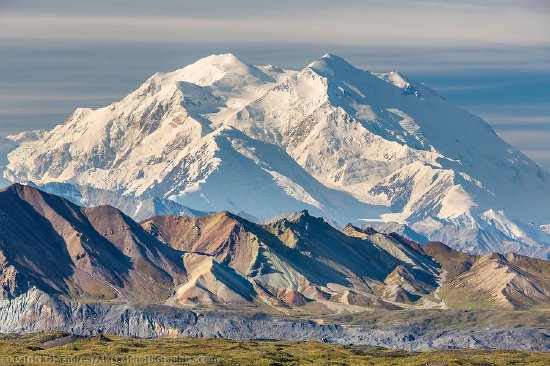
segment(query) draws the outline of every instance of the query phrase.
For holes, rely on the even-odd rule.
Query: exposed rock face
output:
[[[0,192],[0,251],[4,259],[2,269],[5,277],[10,265],[22,276],[21,286],[29,283],[50,294],[97,299],[117,299],[126,301],[167,298],[176,284],[185,282],[186,274],[181,258],[182,253],[167,246],[148,234],[136,223],[113,207],[107,206],[81,208],[63,199],[28,186],[14,185]],[[18,288],[12,284],[10,288]]]
[[[256,297],[256,293],[251,283],[237,273],[232,268],[222,265],[212,256],[195,253],[186,253],[183,257],[184,265],[188,274],[187,282],[177,288],[174,297],[176,302],[182,304],[205,305],[224,304],[234,304],[252,302]]]
[[[231,213],[224,211],[207,216],[199,217],[180,217],[160,216],[142,222],[143,228],[163,242],[178,250],[189,252],[207,253],[213,255],[221,262],[226,264],[245,275],[249,273],[258,254],[259,246],[258,236],[262,231],[260,227]]]
[[[384,297],[395,302],[400,302],[404,303],[409,302],[413,303],[423,296],[432,293],[435,289],[434,287],[417,279],[413,273],[403,265],[398,265],[386,278],[384,282],[387,286],[384,292]]]
[[[22,333],[55,330],[64,330],[80,335],[103,334],[144,337],[198,337],[244,339],[316,340],[346,344],[369,345],[416,350],[465,348],[487,348],[514,349],[530,351],[550,351],[550,333],[546,330],[523,328],[505,328],[493,329],[473,328],[446,330],[435,330],[419,326],[396,326],[384,328],[371,328],[360,326],[323,325],[312,322],[305,322],[274,317],[266,314],[247,316],[227,313],[201,312],[165,307],[154,307],[138,308],[126,305],[64,303],[36,289],[32,289],[23,295],[10,300],[0,300],[0,333]]]

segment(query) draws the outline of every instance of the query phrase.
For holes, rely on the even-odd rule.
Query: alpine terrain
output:
[[[313,339],[350,344],[366,344],[413,349],[450,348],[504,348],[549,351],[547,313],[550,302],[550,261],[513,254],[469,254],[457,251],[437,241],[421,245],[394,233],[385,235],[371,228],[362,229],[350,224],[339,230],[320,218],[303,211],[260,225],[225,211],[197,217],[157,216],[138,223],[113,206],[80,207],[63,198],[26,185],[14,184],[0,191],[0,333],[19,333],[61,330],[83,335],[105,333],[145,337],[176,336],[281,339]],[[360,317],[382,316],[387,310],[395,314],[391,323],[362,321]],[[396,320],[415,314],[432,317],[411,325]],[[488,329],[478,329],[482,321],[496,322]]]
[[[84,206],[110,202],[140,221],[154,214],[185,215],[228,210],[258,222],[286,213],[307,209],[313,215],[325,217],[340,225],[392,227],[410,239],[444,242],[453,248],[475,254],[490,252],[514,252],[548,259],[550,253],[550,175],[516,149],[501,140],[486,122],[440,97],[426,85],[411,80],[397,72],[375,73],[358,69],[335,55],[326,55],[298,71],[284,70],[273,65],[253,66],[230,54],[208,56],[177,71],[155,74],[125,98],[100,109],[78,108],[67,120],[50,131],[28,132],[0,139],[0,165],[4,185],[14,182],[30,183]],[[375,278],[393,284],[384,298],[395,300],[409,297],[398,290],[399,282],[415,276],[403,267],[386,280],[384,270],[378,267]],[[189,272],[208,282],[217,277],[217,264],[210,259],[189,257],[185,263],[200,268],[200,272]],[[217,252],[216,257],[235,271],[255,271],[253,252],[245,262],[234,263]],[[267,289],[260,284],[243,287],[238,295],[244,298]],[[281,301],[300,302],[302,294],[288,293],[271,294]],[[166,223],[153,220],[147,224],[160,230],[158,240],[170,241],[161,227]],[[434,284],[429,281],[414,286],[416,295],[432,290]],[[283,223],[280,230],[273,228],[270,241],[287,231]],[[195,293],[184,286],[173,296]],[[422,262],[427,275],[434,273],[431,264]],[[341,295],[351,302],[372,301]],[[195,298],[208,301],[209,296],[197,292]],[[326,290],[311,288],[321,298]],[[344,252],[342,258],[330,258],[343,266]],[[281,278],[265,280],[280,283],[288,280]],[[226,272],[223,278],[231,278],[234,272]],[[304,284],[314,279],[304,276]],[[188,250],[187,243],[177,250]],[[197,218],[198,226],[207,224]]]

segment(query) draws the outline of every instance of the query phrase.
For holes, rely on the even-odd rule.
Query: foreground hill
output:
[[[544,330],[524,326],[513,330],[508,323],[497,329],[479,330],[471,322],[459,332],[435,330],[426,325],[388,325],[373,329],[364,325],[343,326],[318,324],[311,319],[361,319],[373,310],[398,312],[405,308],[410,315],[416,310],[441,309],[441,316],[462,319],[446,308],[533,310],[532,317],[545,316],[550,300],[548,262],[514,254],[478,256],[455,251],[441,243],[432,243],[422,246],[395,234],[385,234],[348,225],[341,231],[304,211],[260,225],[225,211],[199,217],[159,216],[137,223],[117,209],[110,206],[82,208],[62,198],[25,185],[15,184],[0,192],[0,332],[31,332],[58,329],[84,334],[103,332],[147,337],[170,336],[227,337],[231,338],[324,339],[339,343],[370,344],[413,349],[479,347],[494,347],[499,344],[508,348],[550,350]],[[523,343],[514,343],[521,336]]]
[[[295,309],[308,313],[354,312],[369,308],[444,308],[449,307],[523,309],[548,306],[550,298],[550,267],[548,262],[515,254],[488,254],[479,256],[458,252],[440,243],[430,243],[423,246],[395,234],[386,234],[349,225],[340,231],[321,218],[312,217],[306,210],[261,226],[226,211],[199,217],[159,216],[138,223],[111,206],[81,208],[62,198],[41,191],[33,187],[15,184],[0,192],[0,281],[3,299],[14,299],[35,288],[49,295],[79,301],[103,301],[209,307],[244,306],[254,308]]]
[[[230,54],[207,57],[176,71],[156,74],[123,99],[100,109],[79,108],[63,123],[48,132],[29,132],[0,139],[0,167],[4,182],[62,183],[105,191],[143,201],[154,199],[175,201],[178,205],[208,212],[227,210],[246,213],[262,220],[287,212],[294,212],[306,208],[315,215],[328,217],[342,225],[368,220],[405,225],[430,240],[442,241],[457,249],[474,253],[511,251],[546,258],[550,253],[550,236],[544,228],[550,223],[550,175],[525,156],[498,137],[487,123],[450,103],[423,84],[412,81],[397,72],[378,74],[358,69],[337,56],[327,54],[299,71],[283,70],[277,67],[250,65]],[[164,214],[177,211],[154,208],[146,212]],[[55,192],[70,198],[74,189]],[[127,210],[127,214],[143,219],[143,215]],[[89,204],[76,197],[71,197],[80,204]]]
[[[543,260],[523,256],[512,253],[503,254],[492,253],[476,256],[458,252],[441,243],[434,242],[423,245],[422,250],[442,265],[444,281],[440,290],[441,297],[446,299],[446,303],[451,307],[462,308],[474,308],[494,306],[513,309],[529,308],[538,304],[548,304],[550,283],[550,262]]]
[[[258,225],[226,212],[202,217],[185,218],[175,217],[156,217],[141,223],[145,229],[160,240],[179,250],[200,252],[215,256],[218,261],[234,269],[255,286],[259,294],[275,304],[298,305],[322,305],[336,309],[349,306],[368,307],[374,306],[395,308],[395,297],[387,294],[391,291],[385,281],[401,268],[409,274],[409,281],[422,284],[417,288],[409,287],[402,299],[405,303],[415,301],[435,290],[438,271],[436,263],[427,256],[416,253],[413,259],[406,257],[399,258],[372,242],[349,236],[334,228],[321,219],[310,216],[305,210],[287,219],[278,220],[266,225]],[[382,240],[388,247],[403,245],[385,236]]]
[[[49,294],[83,299],[136,301],[140,299],[167,298],[176,284],[185,282],[187,278],[181,253],[165,245],[149,235],[136,223],[116,209],[109,206],[81,208],[59,197],[48,194],[28,186],[14,185],[0,192],[0,246],[2,294],[4,298],[15,298],[35,287]]]

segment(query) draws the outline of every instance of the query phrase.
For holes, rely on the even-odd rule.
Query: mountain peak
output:
[[[378,233],[377,231],[370,227],[366,227],[365,229],[360,228],[350,223],[348,223],[341,231],[344,233],[349,236],[360,237],[367,237],[374,234]]]
[[[402,89],[406,89],[411,87],[411,83],[403,74],[395,70],[387,73],[375,74],[375,75],[391,84],[392,84],[397,87]]]
[[[22,198],[23,198],[23,196],[29,193],[36,194],[36,193],[40,194],[44,193],[43,192],[36,188],[32,186],[26,184],[20,183],[15,183],[1,189],[0,188],[0,192],[6,192],[14,194]]]
[[[196,61],[194,64],[203,64],[224,65],[247,64],[235,55],[231,53],[226,53],[224,54],[213,54],[202,58]]]
[[[320,57],[321,60],[324,59],[328,60],[333,59],[337,59],[342,60],[344,59],[336,55],[329,53],[327,53]]]
[[[309,68],[321,74],[328,74],[333,75],[337,73],[352,70],[356,70],[356,68],[341,57],[328,53],[320,57],[318,60],[317,60],[308,65],[308,69]]]
[[[0,192],[10,191],[15,192],[19,191],[25,187],[25,185],[21,183],[14,183],[12,184],[7,186],[1,189],[0,188]]]
[[[269,75],[265,73],[260,69],[243,61],[230,52],[225,54],[215,54],[202,58],[195,62],[181,69],[176,71],[177,79],[194,83],[201,86],[209,86],[224,79],[237,76],[237,78],[248,77],[253,77],[263,82],[273,81]]]
[[[224,217],[229,219],[236,220],[240,219],[240,217],[226,210],[221,210],[223,211],[216,212],[210,215],[213,217]]]
[[[297,222],[298,222],[310,219],[311,217],[308,211],[304,209],[296,213],[291,217],[290,216],[290,221]]]

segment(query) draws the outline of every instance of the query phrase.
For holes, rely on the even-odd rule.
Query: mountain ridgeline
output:
[[[163,305],[176,307],[245,308],[286,312],[295,309],[313,314],[320,313],[359,312],[370,308],[395,309],[436,308],[476,309],[481,308],[520,309],[548,307],[550,298],[550,265],[548,261],[512,254],[493,254],[475,255],[458,252],[439,242],[420,245],[397,234],[384,234],[369,228],[359,228],[350,224],[339,230],[304,211],[264,224],[257,224],[225,211],[197,217],[157,216],[138,223],[112,206],[84,208],[30,186],[15,184],[0,192],[0,285],[3,305],[36,291],[65,301]]]

